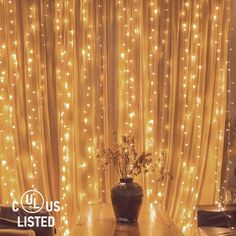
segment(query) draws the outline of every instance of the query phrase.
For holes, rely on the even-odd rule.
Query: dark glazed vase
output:
[[[121,181],[111,189],[111,197],[113,208],[116,218],[117,222],[122,223],[133,223],[137,222],[137,221],[141,207],[143,196],[143,192],[142,187],[138,184],[134,182],[132,178],[124,178],[119,180]]]

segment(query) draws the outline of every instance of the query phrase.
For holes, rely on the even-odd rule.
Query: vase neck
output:
[[[131,177],[128,177],[124,178],[120,178],[120,182],[123,183],[129,183],[133,182],[133,178]]]

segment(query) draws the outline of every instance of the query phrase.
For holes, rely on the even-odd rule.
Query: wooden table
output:
[[[158,205],[143,205],[140,214],[139,218],[138,223],[134,224],[119,224],[115,222],[114,214],[111,205],[101,204],[97,205],[90,205],[87,211],[84,215],[83,220],[82,218],[74,231],[73,235],[84,236],[184,236],[174,223],[169,217],[165,211],[161,209]]]
[[[236,229],[227,228],[211,227],[202,227],[200,228],[199,229],[199,236],[224,236],[222,235],[227,236],[235,236],[236,234]]]
[[[33,230],[24,230],[8,229],[0,229],[0,236],[35,236],[35,234]]]

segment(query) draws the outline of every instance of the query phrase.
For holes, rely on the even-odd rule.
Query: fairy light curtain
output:
[[[159,172],[151,173],[138,179],[143,185],[147,202],[163,204],[186,235],[192,232],[195,205],[199,203],[212,203],[218,199],[223,143],[227,88],[227,60],[229,17],[229,0],[180,0],[147,1],[137,0],[125,1],[85,0],[81,1],[69,0],[44,0],[40,1],[0,0],[0,171],[0,203],[9,203],[20,196],[27,189],[36,188],[44,194],[47,199],[60,199],[62,208],[57,221],[63,235],[73,235],[73,228],[78,221],[82,219],[83,208],[87,205],[109,199],[110,186],[116,181],[112,170],[107,173],[100,173],[95,156],[98,148],[109,145],[113,133],[135,135],[139,150],[151,151],[155,162],[174,177],[172,181],[168,176],[161,182],[156,181],[159,177]]]

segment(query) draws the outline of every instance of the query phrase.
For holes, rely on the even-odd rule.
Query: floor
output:
[[[119,224],[115,222],[114,214],[111,205],[101,204],[103,205],[94,205],[89,207],[87,213],[87,217],[82,218],[74,231],[73,235],[88,236],[155,236],[182,236],[182,233],[168,216],[166,212],[158,207],[157,205],[143,205],[140,214],[139,219],[137,224],[133,224],[127,225],[123,224]]]

